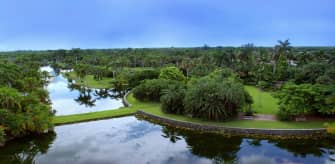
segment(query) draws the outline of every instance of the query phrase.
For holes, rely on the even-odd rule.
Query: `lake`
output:
[[[313,164],[328,164],[335,163],[335,144],[334,140],[322,139],[323,140],[303,139],[297,140],[293,139],[287,140],[262,139],[239,137],[226,137],[221,135],[191,132],[192,131],[179,130],[155,124],[132,116],[126,117],[60,126],[55,127],[55,133],[44,135],[27,137],[22,139],[18,139],[8,142],[5,147],[0,149],[0,163],[45,163],[50,164],[79,163],[83,164],[100,163],[133,163],[140,164],[150,163],[154,164],[159,163],[190,163],[195,164],[218,163],[265,164],[298,164],[302,163]]]
[[[89,88],[81,86],[75,84],[75,81],[70,81],[72,80],[66,78],[61,72],[65,73],[67,70],[61,70],[60,72],[56,72],[54,69],[49,66],[41,67],[41,71],[47,71],[52,76],[49,83],[46,87],[47,91],[48,89],[50,99],[52,103],[52,107],[56,112],[57,116],[92,112],[106,110],[117,109],[123,106],[121,95],[115,92],[110,89],[99,89]]]

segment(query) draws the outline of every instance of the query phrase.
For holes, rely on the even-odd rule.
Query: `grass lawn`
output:
[[[129,96],[129,97],[128,101],[133,105],[130,107],[123,107],[119,109],[115,110],[110,110],[95,112],[86,113],[82,114],[78,114],[62,116],[55,116],[53,119],[53,123],[56,125],[67,124],[79,122],[89,121],[102,119],[118,117],[126,116],[135,114],[138,109],[145,109],[153,111],[159,110],[160,108],[160,103],[148,102],[145,103],[137,101],[133,96]]]
[[[252,104],[252,108],[256,113],[263,114],[276,114],[279,109],[277,104],[277,100],[272,96],[270,92],[261,91],[257,88],[252,86],[245,86],[245,88],[253,98],[254,103]]]
[[[109,118],[120,117],[134,114],[137,111],[131,108],[127,108],[127,109],[114,110],[110,110],[95,112],[80,114],[69,115],[63,116],[55,116],[53,119],[53,123],[56,125],[67,124],[81,122],[91,121],[96,120]]]
[[[138,110],[139,110],[162,117],[176,120],[202,124],[220,126],[238,127],[245,128],[256,128],[279,129],[303,129],[320,128],[324,128],[324,123],[326,123],[322,121],[302,122],[293,122],[271,121],[249,120],[235,120],[224,122],[218,122],[202,120],[203,119],[192,118],[180,115],[170,114],[163,113],[160,108],[160,104],[153,102],[142,102],[135,99],[131,93],[127,99],[133,105],[130,107],[124,107],[117,110],[112,110],[80,114],[64,116],[58,116],[54,117],[53,121],[56,125],[87,121],[94,120],[109,118],[125,116],[134,114]]]
[[[320,121],[306,122],[292,122],[272,121],[250,120],[235,120],[224,122],[218,122],[210,121],[194,118],[192,118],[180,115],[170,114],[163,113],[160,109],[160,105],[157,103],[144,103],[137,100],[130,94],[128,97],[128,101],[133,105],[132,108],[134,108],[138,110],[141,110],[148,113],[162,117],[176,120],[189,122],[209,125],[222,126],[236,127],[249,128],[256,128],[279,129],[303,129],[320,128],[324,128],[324,126],[323,126],[325,122]],[[145,106],[149,106],[149,108],[145,108]]]
[[[80,80],[79,79],[75,73],[76,72],[70,72],[69,75],[70,79],[72,79],[76,81],[76,83],[81,85],[86,86],[90,88],[96,88],[100,89],[101,88],[111,88],[112,86],[111,82],[113,81],[113,78],[103,78],[103,79],[98,81],[94,79],[92,75],[86,75],[84,79]]]

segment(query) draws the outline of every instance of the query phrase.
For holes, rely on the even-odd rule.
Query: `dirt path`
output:
[[[263,114],[255,114],[254,119],[255,120],[265,120],[272,121],[276,121],[277,119],[275,115]]]
[[[245,116],[241,113],[239,116],[239,119],[244,120],[260,120],[273,121],[277,121],[277,119],[275,115],[265,114],[256,114],[253,116]]]

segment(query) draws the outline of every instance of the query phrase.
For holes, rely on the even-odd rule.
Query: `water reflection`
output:
[[[20,139],[8,142],[6,146],[4,148],[0,148],[0,163],[5,164],[10,163],[17,164],[15,163],[22,164],[28,164],[35,163],[35,159],[37,155],[47,154],[48,150],[52,144],[53,140],[57,137],[55,133],[49,133],[44,135],[38,136],[30,136],[23,139]]]
[[[52,104],[52,108],[56,110],[56,115],[65,115],[90,112],[106,110],[117,109],[123,106],[122,100],[121,98],[123,93],[117,92],[110,89],[96,89],[84,87],[77,84],[72,80],[65,77],[61,72],[67,72],[64,70],[54,69],[48,66],[44,67],[40,67],[42,71],[47,71],[53,76],[50,80],[46,88],[49,92],[50,97]]]
[[[41,163],[127,163],[200,163],[280,163],[333,163],[335,146],[335,141],[326,139],[314,140],[302,139],[304,140],[282,140],[258,139],[239,137],[228,137],[212,134],[205,134],[181,130],[177,130],[169,127],[165,127],[132,117],[121,118],[91,122],[55,127],[57,137],[53,136],[44,138],[38,137],[34,139],[13,141],[8,143],[6,147],[0,149],[0,163],[23,163],[23,161]]]

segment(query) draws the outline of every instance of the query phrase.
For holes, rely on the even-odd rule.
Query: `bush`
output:
[[[252,116],[254,112],[253,111],[251,108],[251,104],[253,104],[253,100],[250,94],[248,93],[250,92],[245,91],[245,106],[246,104],[245,111],[245,115],[248,116]]]
[[[159,78],[161,79],[172,80],[181,81],[185,81],[186,79],[182,72],[176,67],[165,67],[167,68],[163,68],[160,73]]]
[[[184,101],[185,107],[185,112],[192,115],[194,117],[202,118],[210,120],[224,120],[228,119],[237,114],[238,109],[240,109],[245,103],[245,93],[244,88],[242,84],[233,80],[226,79],[223,81],[219,82],[212,78],[207,77],[203,77],[191,83],[186,92]]]
[[[5,142],[6,138],[5,140],[5,130],[3,126],[0,126],[0,145]]]
[[[335,87],[333,86],[307,84],[303,84],[297,85],[293,83],[286,83],[281,89],[275,96],[279,99],[279,105],[282,110],[292,115],[292,116],[297,115],[312,113],[331,114],[335,114],[335,102],[332,98],[335,94]]]
[[[327,132],[328,133],[334,135],[335,135],[335,123],[325,123],[324,127],[325,126],[326,126]]]
[[[281,121],[290,121],[292,117],[291,118],[291,113],[290,115],[287,111],[280,109],[276,114],[277,118]]]
[[[161,103],[161,107],[163,111],[163,112],[168,113],[179,114],[183,114],[184,112],[184,108],[183,101],[185,94],[185,90],[186,86],[182,83],[178,83],[174,84],[168,85],[168,88],[163,90],[162,93],[161,100],[160,98]]]
[[[215,65],[207,65],[203,64],[199,64],[197,65],[191,69],[191,73],[192,77],[202,77],[207,75],[214,71],[216,67]]]
[[[129,87],[133,88],[134,87],[135,87],[140,84],[141,81],[149,79],[157,79],[159,76],[160,72],[157,70],[143,70],[141,71],[137,71],[135,72],[131,75],[129,75],[128,80]]]
[[[133,93],[135,98],[141,101],[160,101],[160,98],[162,90],[167,89],[169,84],[173,84],[177,83],[177,81],[162,79],[153,79],[151,80],[146,80],[144,81],[139,85],[133,89]]]

